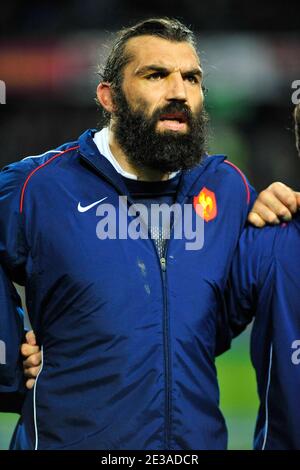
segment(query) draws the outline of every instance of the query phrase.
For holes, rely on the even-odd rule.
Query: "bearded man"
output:
[[[89,129],[76,140],[35,157],[28,157],[5,168],[0,175],[0,260],[9,278],[25,286],[28,311],[41,353],[41,366],[34,387],[27,392],[11,449],[225,449],[227,444],[226,426],[219,408],[219,394],[214,357],[229,347],[232,332],[226,315],[222,313],[223,297],[234,252],[256,196],[243,174],[222,155],[209,156],[206,152],[206,115],[203,104],[203,75],[192,32],[178,21],[164,18],[146,20],[120,32],[105,65],[97,92],[97,101],[104,110],[105,124],[102,130]],[[262,218],[271,221],[284,214],[288,217],[297,209],[297,195],[280,184],[265,192],[249,218],[261,225]],[[203,237],[202,249],[187,249],[188,235],[200,220]],[[172,207],[170,219],[148,217],[154,204]],[[105,233],[106,211],[120,236]],[[181,209],[187,205],[192,208],[190,220],[182,222]],[[133,223],[138,212],[142,214],[134,230],[128,233],[122,229]],[[174,236],[175,229],[183,222],[181,236]],[[126,196],[126,203],[120,204],[120,196]]]

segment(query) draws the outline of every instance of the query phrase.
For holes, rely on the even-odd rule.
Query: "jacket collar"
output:
[[[98,131],[95,129],[87,129],[79,138],[79,151],[82,159],[91,166],[94,170],[98,172],[118,190],[120,194],[130,196],[126,185],[123,180],[121,175],[120,175],[109,161],[109,160],[102,155],[99,151],[96,145],[93,140],[94,133]]]
[[[131,197],[121,175],[117,172],[113,166],[99,151],[93,140],[93,136],[97,130],[95,129],[87,129],[79,138],[79,151],[82,159],[96,171],[102,175],[105,179],[115,186],[119,193]],[[223,155],[205,155],[201,163],[192,169],[182,171],[179,186],[177,200],[178,204],[182,202],[186,196],[196,195],[197,191],[194,187],[197,182],[200,175],[209,168],[212,170],[227,158]]]

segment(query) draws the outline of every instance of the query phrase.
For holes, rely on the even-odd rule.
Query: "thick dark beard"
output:
[[[139,103],[138,110],[133,111],[127,101],[122,89],[114,92],[114,102],[116,109],[114,115],[115,121],[113,126],[113,130],[115,137],[131,164],[138,168],[146,168],[159,170],[165,173],[193,168],[200,163],[207,149],[207,129],[208,117],[206,112],[203,108],[197,112],[193,114],[187,105],[179,101],[172,101],[162,109],[157,109],[149,119],[142,110],[146,108],[146,103]],[[160,115],[167,113],[174,113],[176,112],[184,112],[187,120],[188,128],[187,132],[183,134],[171,131],[157,132],[156,127]]]

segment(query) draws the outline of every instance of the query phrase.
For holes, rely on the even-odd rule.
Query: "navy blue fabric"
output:
[[[231,299],[230,314],[233,330],[239,331],[255,317],[251,338],[251,357],[256,373],[260,403],[255,432],[254,449],[283,450],[300,449],[300,414],[299,401],[300,379],[300,268],[300,217],[299,213],[290,224],[283,224],[279,227],[268,227],[262,230],[249,227],[243,233],[233,265],[230,295]]]
[[[151,239],[100,239],[95,235],[99,218],[96,207],[82,213],[77,210],[79,201],[83,207],[104,198],[118,210],[118,196],[127,195],[129,204],[133,202],[125,182],[106,158],[100,155],[92,139],[95,130],[88,130],[75,142],[66,144],[54,151],[10,165],[0,173],[0,260],[12,277],[25,285],[27,304],[31,322],[43,351],[43,364],[34,389],[27,393],[23,406],[21,420],[11,448],[31,449],[225,449],[227,444],[226,426],[219,408],[219,393],[214,360],[215,354],[229,348],[231,331],[220,312],[231,262],[255,192],[248,188],[240,173],[225,161],[225,156],[206,156],[200,165],[182,173],[177,193],[177,202],[190,204],[203,188],[214,192],[217,203],[216,217],[205,223],[205,244],[201,250],[186,250],[185,239],[170,238],[166,246],[166,268],[164,272],[154,243]],[[193,209],[193,224],[199,215]]]
[[[1,379],[0,388],[0,407],[1,411],[18,411],[19,413],[23,397],[22,392],[24,392],[22,363],[18,346],[24,338],[24,323],[23,312],[21,306],[21,301],[14,287],[1,265],[0,267],[0,375]],[[11,393],[14,392],[14,397]]]
[[[147,214],[145,218],[150,230],[151,236],[154,241],[160,257],[163,257],[165,252],[166,242],[170,237],[170,231],[173,221],[172,212],[170,218],[164,221],[162,217],[159,218],[158,222],[153,220],[151,216],[151,208],[155,204],[157,205],[166,204],[170,207],[175,201],[179,182],[182,174],[180,172],[169,180],[152,182],[146,181],[135,180],[123,177],[123,179],[130,193],[131,197],[135,203],[142,204],[147,208]]]

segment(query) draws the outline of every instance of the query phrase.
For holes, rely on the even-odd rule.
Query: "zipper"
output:
[[[152,238],[149,226],[145,226],[145,223],[142,218],[142,222],[147,230],[150,239],[157,259],[159,264],[161,276],[163,296],[163,308],[164,312],[163,321],[164,350],[165,362],[165,382],[166,386],[165,397],[165,448],[169,449],[169,443],[171,423],[171,405],[169,381],[171,376],[170,363],[169,333],[168,335],[169,327],[169,323],[167,303],[167,287],[166,283],[167,267],[167,251],[170,239],[173,232],[174,224],[174,216],[172,222],[170,229],[170,238],[166,240],[164,250],[163,256],[160,257],[154,241]],[[99,172],[100,172],[104,179],[113,185],[122,196],[123,194],[119,187],[115,183],[115,182],[108,177],[94,164],[84,158],[87,162]],[[129,196],[126,200],[134,204],[134,201]],[[183,206],[187,196],[183,200],[180,205]],[[127,196],[130,195],[128,192]]]
[[[165,449],[169,449],[170,447],[169,443],[171,427],[171,396],[170,391],[169,382],[171,382],[170,354],[169,341],[169,321],[167,301],[167,253],[170,241],[172,236],[175,223],[174,216],[173,212],[173,217],[170,229],[170,238],[166,240],[164,250],[163,256],[159,259],[160,263],[161,273],[163,288],[164,310],[164,340],[165,362],[165,372],[166,394],[165,392],[166,399],[166,403],[165,407],[166,411],[165,440]],[[187,198],[186,196],[181,203],[182,208]],[[158,253],[153,240],[152,241],[158,257]]]
[[[160,258],[160,262],[161,268],[163,273],[165,273],[166,269],[166,261],[165,257],[161,257],[163,258]]]
[[[161,274],[162,278],[163,290],[163,332],[164,346],[165,368],[165,444],[164,448],[169,450],[169,440],[171,425],[171,407],[170,392],[171,370],[170,364],[169,329],[169,319],[168,315],[167,294],[166,271],[167,268],[166,263],[166,247],[165,245],[164,256],[160,258]]]

